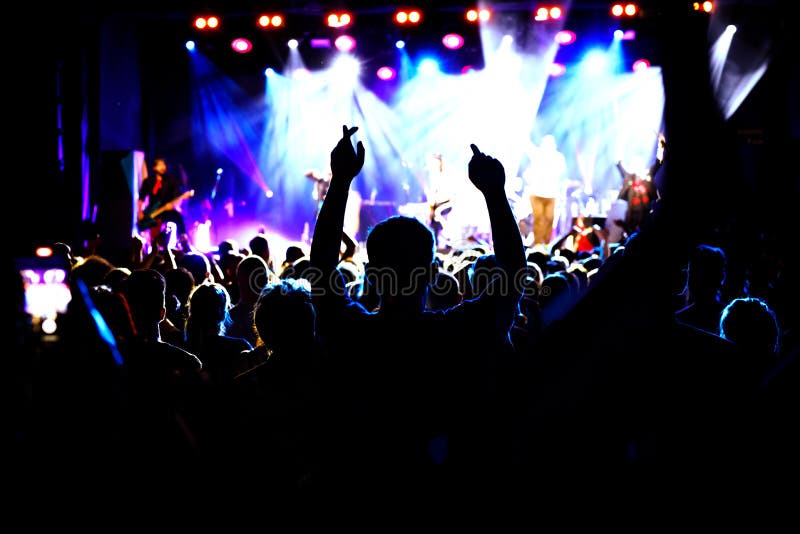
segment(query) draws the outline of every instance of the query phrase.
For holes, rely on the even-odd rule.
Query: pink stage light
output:
[[[548,75],[552,77],[558,77],[563,75],[566,71],[565,65],[558,63],[553,62],[548,67]]]
[[[646,59],[637,59],[633,64],[631,69],[635,72],[640,72],[646,70],[650,67],[650,62]]]
[[[454,33],[449,33],[443,37],[442,42],[445,47],[449,49],[453,50],[461,48],[464,44],[464,39],[461,35]]]
[[[340,35],[334,42],[337,49],[342,52],[351,52],[355,48],[356,44],[356,40],[352,37],[348,35]]]
[[[394,79],[396,76],[396,71],[392,67],[386,66],[382,66],[377,70],[376,74],[378,78],[384,81],[388,81]]]
[[[245,38],[238,38],[231,41],[231,46],[233,50],[239,53],[246,53],[252,51],[252,43]]]
[[[554,38],[555,42],[561,45],[566,45],[574,43],[576,39],[576,35],[574,32],[567,30],[563,30],[558,32],[557,32]]]

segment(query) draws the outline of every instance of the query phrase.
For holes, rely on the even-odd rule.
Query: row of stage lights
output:
[[[333,65],[345,65],[346,72],[358,73],[360,69],[360,63],[355,57],[349,54],[355,46],[355,41],[339,41],[344,38],[353,39],[348,36],[340,36],[337,40],[337,48],[342,52]],[[603,72],[606,61],[599,54],[590,52],[587,56],[592,56],[582,63],[587,63],[586,71],[595,74]],[[439,72],[439,67],[437,62],[429,57],[421,61],[417,68],[419,74],[427,75]],[[574,32],[567,30],[561,30],[554,37],[555,42],[561,45],[568,45],[574,43],[578,37]],[[375,72],[376,77],[382,81],[394,80],[397,76],[396,70],[392,66],[385,65],[378,68]],[[556,61],[547,66],[547,74],[554,78],[564,75],[567,71],[567,66]],[[652,66],[646,58],[640,58],[632,63],[632,72],[641,72]],[[635,32],[631,30],[615,30],[614,35],[614,40],[628,40],[635,39]],[[299,80],[309,77],[311,73],[307,68],[299,68],[288,75]],[[476,69],[470,65],[466,65],[461,70],[461,74],[468,74]],[[299,42],[295,39],[291,39],[288,43],[289,48],[294,49],[298,48]],[[275,75],[275,69],[267,68],[264,73],[269,77]],[[405,48],[404,40],[398,40],[395,44],[397,49]],[[194,43],[191,41],[186,44],[189,50],[194,50]],[[502,39],[509,42],[514,40],[509,34]],[[341,68],[336,69],[341,72]],[[344,42],[348,43],[345,47]]]
[[[419,25],[423,19],[423,11],[419,9],[402,9],[394,12],[392,19],[395,23],[401,26],[410,26]],[[540,22],[563,19],[564,9],[558,5],[541,5],[532,12],[533,20]],[[355,16],[351,13],[346,11],[330,12],[324,18],[325,24],[332,28],[346,28],[354,24]],[[257,26],[264,29],[275,29],[285,27],[286,21],[285,17],[278,13],[260,14],[256,19]],[[611,15],[617,18],[637,16],[642,12],[636,3],[629,2],[611,4],[610,11]],[[473,23],[488,22],[492,16],[492,10],[488,8],[470,8],[464,12],[464,17],[467,22]],[[197,16],[194,21],[194,27],[199,30],[218,30],[221,26],[221,17],[214,15]],[[694,11],[702,11],[710,14],[715,4],[709,0],[702,2],[692,2],[691,6]]]

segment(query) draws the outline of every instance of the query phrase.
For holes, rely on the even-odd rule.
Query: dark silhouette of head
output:
[[[237,282],[239,290],[240,301],[251,303],[255,303],[263,289],[269,281],[269,269],[264,259],[256,255],[248,255],[240,261],[236,271]]]
[[[367,252],[369,260],[366,271],[381,298],[383,308],[391,302],[423,299],[419,303],[420,310],[425,304],[424,298],[429,282],[435,275],[435,265],[434,236],[430,229],[415,218],[404,216],[394,216],[382,221],[373,227],[367,238]]]
[[[725,253],[722,249],[711,245],[701,244],[696,247],[692,253],[688,264],[687,287],[690,300],[716,299],[725,280],[727,264]]]
[[[229,295],[225,287],[218,283],[206,283],[195,287],[189,298],[189,313],[186,327],[187,339],[192,346],[192,340],[208,335],[218,335],[224,333],[224,325],[231,304]]]
[[[766,302],[758,298],[751,297],[735,298],[724,308],[720,318],[720,336],[731,341],[748,353],[768,360],[776,356],[779,352],[780,330],[776,315]]]
[[[259,256],[269,265],[271,260],[268,240],[266,235],[262,233],[259,233],[249,240],[249,247],[252,254]]]
[[[214,281],[209,260],[204,254],[194,252],[190,252],[181,256],[176,262],[179,267],[184,267],[192,274],[194,281],[194,285],[199,285],[206,281]]]
[[[293,263],[301,258],[305,255],[302,249],[298,246],[292,245],[287,248],[285,255],[285,263]]]
[[[161,273],[152,269],[135,270],[128,276],[123,285],[123,293],[128,303],[132,318],[140,335],[150,337],[158,331],[158,325],[164,318],[166,313],[165,302],[166,281]]]
[[[218,246],[218,252],[221,257],[232,252],[239,253],[239,247],[238,242],[232,239],[224,239]]]
[[[89,288],[103,284],[105,276],[116,267],[110,261],[103,257],[98,255],[90,255],[83,260],[72,267],[70,274],[70,278],[74,280],[79,279],[83,281]]]
[[[311,299],[311,295],[307,282],[291,279],[282,279],[277,282],[268,284],[261,293],[254,309],[254,322],[260,337],[268,348],[281,352],[304,346],[314,342],[316,334],[315,320],[316,316]]]

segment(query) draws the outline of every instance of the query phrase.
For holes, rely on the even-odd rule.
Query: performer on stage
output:
[[[530,200],[533,217],[533,231],[534,235],[533,246],[548,246],[553,238],[553,231],[556,215],[556,205],[560,196],[566,195],[567,171],[567,166],[565,157],[558,149],[553,135],[548,134],[543,137],[540,146],[530,143],[527,152],[530,163],[522,175],[525,181],[527,194]]]
[[[175,176],[167,172],[168,168],[166,159],[162,157],[157,157],[153,160],[152,173],[145,175],[139,191],[138,208],[138,227],[141,232],[149,230],[150,243],[154,244],[164,225],[171,222],[175,224],[179,243],[190,243],[182,210],[182,201],[194,195],[194,190],[184,190],[180,180]]]
[[[654,163],[647,169],[634,168],[632,173],[624,167],[621,160],[618,160],[616,165],[623,179],[623,184],[617,199],[627,201],[625,217],[623,226],[625,233],[630,234],[638,230],[650,220],[652,205],[658,198],[658,192],[654,180],[655,174],[663,163],[665,140],[663,134],[658,133],[658,146]]]

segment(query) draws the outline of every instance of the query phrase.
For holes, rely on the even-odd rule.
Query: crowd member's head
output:
[[[134,270],[124,283],[123,293],[128,303],[131,314],[139,336],[152,340],[160,338],[158,327],[159,323],[164,319],[166,313],[165,300],[166,282],[163,275],[157,271],[150,269]]]
[[[242,259],[237,268],[236,273],[240,301],[255,303],[259,296],[262,290],[267,284],[270,278],[270,271],[264,259],[257,255],[249,255]]]
[[[435,274],[435,263],[434,236],[430,229],[415,218],[404,216],[393,216],[375,225],[367,237],[367,252],[369,260],[366,272],[381,298],[382,308],[386,308],[389,303],[422,299],[419,306],[424,306],[424,299],[428,284]]]
[[[269,244],[267,237],[264,233],[259,233],[250,239],[249,244],[249,248],[252,254],[261,257],[266,262],[268,266],[271,266],[271,262]]]
[[[767,365],[773,364],[779,351],[780,332],[778,320],[773,310],[762,299],[750,297],[733,299],[723,310],[719,323],[720,336],[734,343],[746,352],[758,358]]]
[[[219,335],[224,334],[224,326],[231,305],[229,295],[224,286],[218,283],[208,283],[195,287],[190,296],[189,300],[188,315],[186,327],[187,339],[190,343],[197,338],[209,335]]]
[[[303,281],[291,279],[282,279],[277,282],[268,284],[261,293],[254,309],[255,324],[261,339],[267,347],[279,352],[283,352],[294,348],[306,346],[316,339],[315,313],[308,284]]]
[[[71,268],[70,278],[74,280],[81,279],[88,287],[92,287],[103,284],[105,278],[115,267],[110,261],[103,257],[98,255],[91,255],[86,257],[83,261],[76,264]]]
[[[722,249],[711,245],[701,244],[695,248],[688,263],[687,286],[689,300],[697,300],[716,299],[725,280],[727,264],[725,253]]]

